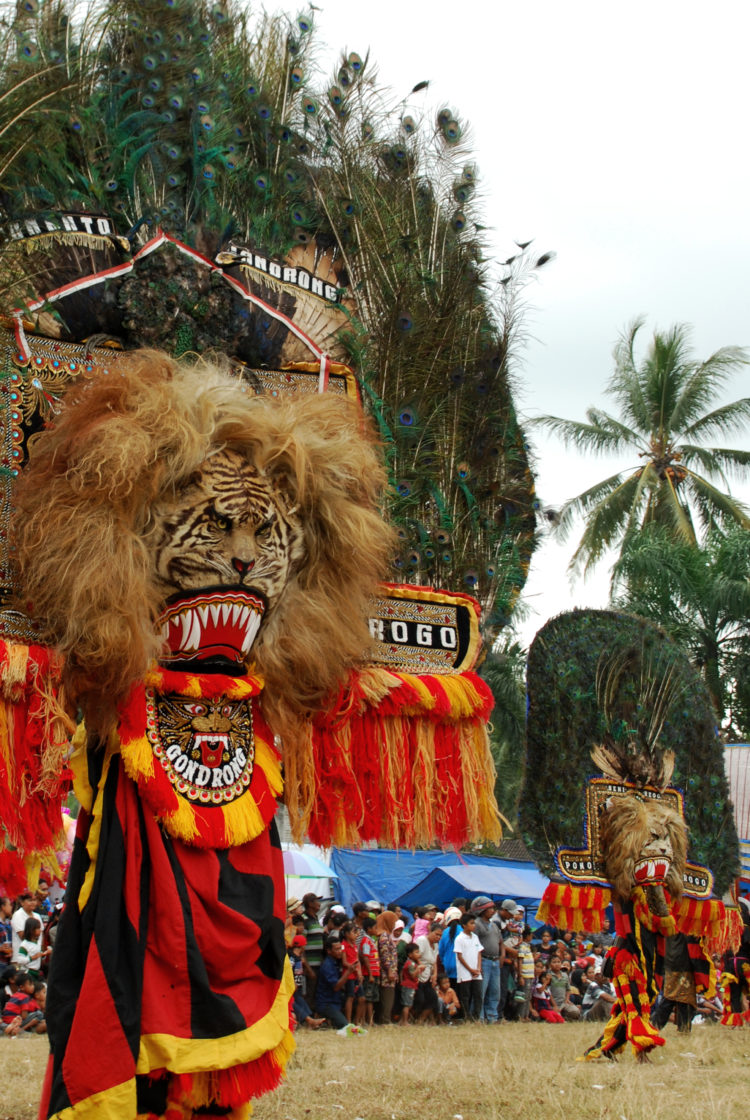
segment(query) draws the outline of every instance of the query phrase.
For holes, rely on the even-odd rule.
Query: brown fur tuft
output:
[[[304,555],[292,575],[279,606],[269,616],[256,645],[257,669],[266,677],[265,709],[275,730],[283,734],[342,682],[349,667],[361,660],[369,643],[366,604],[393,551],[393,537],[377,509],[386,478],[370,427],[352,402],[326,395],[277,400],[255,396],[236,380],[210,366],[187,368],[156,351],[140,351],[124,367],[71,390],[56,424],[37,438],[18,488],[15,539],[24,606],[43,628],[43,640],[65,655],[64,681],[92,727],[104,732],[112,724],[114,707],[161,650],[154,622],[161,608],[149,548],[152,508],[159,499],[185,485],[209,453],[222,446],[237,450],[282,489],[285,506],[295,508],[304,533]]]

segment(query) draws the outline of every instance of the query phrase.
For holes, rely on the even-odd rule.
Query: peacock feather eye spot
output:
[[[396,556],[393,560],[393,567],[400,570],[404,567],[404,559],[400,556]]]
[[[310,242],[311,238],[309,233],[302,228],[295,229],[293,234],[295,241],[299,244],[307,244]]]
[[[146,108],[152,108],[155,103],[155,98],[150,94],[144,94],[141,99],[142,104]]]
[[[409,427],[413,426],[416,422],[417,418],[415,412],[408,408],[403,408],[398,415],[398,421],[402,426]]]
[[[424,549],[424,555],[427,560],[433,560],[435,557],[435,551],[432,547],[428,547]]]
[[[352,79],[349,73],[345,68],[341,68],[338,73],[337,78],[340,86],[347,88],[351,85]]]
[[[475,182],[476,174],[474,167],[470,165],[468,165],[463,168],[462,177],[466,182],[471,184]]]
[[[152,54],[146,54],[142,60],[142,65],[146,71],[152,71],[157,68],[158,64],[156,56]]]
[[[173,160],[176,160],[180,158],[182,154],[182,150],[180,146],[172,144],[174,145],[168,145],[165,150],[168,157]]]
[[[342,211],[345,215],[350,216],[355,213],[355,207],[353,201],[350,199],[344,199],[341,204]]]
[[[496,575],[496,570],[494,566],[491,565],[487,567],[486,572],[489,577],[492,578]]]
[[[148,80],[147,87],[151,92],[157,92],[161,90],[163,84],[161,78],[157,77],[153,77]]]
[[[245,90],[247,96],[253,98],[257,96],[259,92],[259,89],[256,83],[250,82],[246,87],[246,92]]]
[[[407,566],[413,568],[418,566],[420,561],[420,557],[419,553],[415,550],[411,550],[407,555],[406,560]]]
[[[472,588],[476,587],[479,581],[478,573],[473,569],[469,569],[464,574],[464,581],[467,586]]]
[[[412,488],[411,483],[405,480],[400,480],[396,486],[397,493],[403,497],[410,496],[412,492]],[[404,534],[404,539],[406,539],[406,534]]]
[[[192,81],[196,84],[204,80],[204,72],[202,68],[198,66],[194,66],[190,73],[190,77]]]
[[[210,106],[208,102],[204,100],[200,100],[197,104],[196,109],[199,114],[208,114],[210,111]]]
[[[367,121],[362,123],[362,135],[363,139],[367,141],[373,138],[374,134],[374,129],[371,123]]]
[[[451,121],[453,115],[449,109],[444,108],[439,111],[437,118],[438,126],[442,128]]]
[[[262,104],[257,107],[257,114],[260,119],[265,120],[269,119],[271,115],[271,110],[266,104]]]
[[[214,119],[209,115],[202,115],[200,121],[201,125],[205,132],[209,132],[213,131],[214,125]]]
[[[334,106],[337,106],[341,104],[343,100],[343,95],[341,89],[337,86],[331,86],[328,91],[328,95],[329,99]]]
[[[81,132],[83,127],[81,120],[76,117],[72,117],[69,123],[71,130],[75,132]]]
[[[290,73],[290,80],[293,85],[298,86],[304,81],[304,71],[299,67],[294,67]]]
[[[105,189],[109,192],[115,192],[118,188],[118,184],[117,180],[109,180],[105,185]]]
[[[451,220],[451,224],[454,231],[459,232],[463,230],[466,225],[466,218],[464,213],[460,211],[456,211]]]
[[[319,106],[316,100],[310,97],[303,98],[302,108],[305,113],[310,116],[315,115],[318,111]]]
[[[406,135],[412,135],[416,129],[416,123],[413,117],[407,116],[401,120],[401,126]]]
[[[182,109],[184,105],[184,100],[181,95],[177,94],[171,96],[169,100],[169,104],[173,109],[178,110]]]
[[[443,127],[443,134],[446,140],[451,143],[455,143],[460,139],[461,131],[459,124],[454,119],[446,123]]]
[[[451,543],[451,536],[449,532],[445,530],[438,530],[435,534],[435,539],[439,545],[443,546]]]
[[[407,332],[411,330],[413,325],[413,321],[410,315],[404,313],[398,316],[396,323],[397,329],[403,332]]]
[[[359,73],[363,68],[363,60],[357,53],[353,52],[349,54],[347,61],[349,66],[355,73]]]
[[[206,164],[204,167],[202,172],[203,178],[210,181],[215,179],[215,168],[210,164]]]
[[[287,169],[284,173],[284,179],[290,186],[298,182],[299,178],[298,174],[292,169]]]
[[[304,34],[308,33],[310,30],[312,25],[311,21],[306,17],[301,16],[297,18],[297,25],[301,33]]]
[[[469,478],[471,473],[470,468],[468,463],[464,462],[460,462],[457,466],[456,470],[458,478],[462,480]]]
[[[401,163],[405,161],[407,157],[407,152],[403,147],[399,146],[395,146],[391,149],[391,153],[393,157],[397,162]]]
[[[257,189],[262,192],[266,191],[269,185],[269,181],[268,177],[262,174],[260,174],[255,177],[254,184]]]
[[[452,564],[452,553],[446,551],[441,554],[441,562],[445,564]]]

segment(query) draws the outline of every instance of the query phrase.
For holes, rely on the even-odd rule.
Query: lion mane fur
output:
[[[105,735],[115,723],[115,707],[161,651],[156,621],[163,604],[155,584],[150,546],[153,508],[161,496],[178,492],[216,448],[234,448],[271,481],[285,507],[301,523],[304,549],[277,608],[268,614],[253,652],[256,669],[266,680],[264,710],[275,732],[282,734],[321,704],[368,648],[367,603],[393,552],[393,535],[380,514],[379,504],[386,480],[379,450],[368,422],[354,402],[327,394],[278,399],[256,395],[243,382],[210,364],[182,365],[160,352],[143,350],[128,356],[116,369],[72,387],[54,424],[37,437],[18,485],[14,533],[22,605],[39,625],[41,641],[57,648],[64,658],[63,680],[69,702],[82,710],[89,728]]]
[[[632,794],[613,795],[601,816],[600,827],[600,845],[608,878],[616,894],[625,900],[631,896],[636,886],[634,868],[652,838],[654,829],[665,829],[672,846],[672,857],[666,885],[673,900],[681,897],[683,890],[683,876],[687,854],[687,828],[680,814],[663,802],[648,798],[640,798]]]

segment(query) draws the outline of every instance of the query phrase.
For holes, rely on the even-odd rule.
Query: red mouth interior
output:
[[[265,609],[265,602],[261,597],[243,588],[225,588],[208,591],[201,591],[181,596],[166,606],[159,620],[167,651],[161,659],[168,664],[213,658],[226,658],[238,664],[245,662],[257,636]]]

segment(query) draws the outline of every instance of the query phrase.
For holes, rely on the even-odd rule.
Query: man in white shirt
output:
[[[454,945],[457,973],[457,992],[466,1020],[476,1021],[480,1018],[482,1007],[482,945],[475,932],[476,916],[468,912],[461,917],[460,922],[462,929],[455,939]]]
[[[11,962],[16,965],[21,963],[21,958],[17,955],[24,936],[24,928],[27,920],[34,912],[36,901],[31,892],[25,890],[18,899],[20,905],[11,918],[12,934],[12,955]]]

